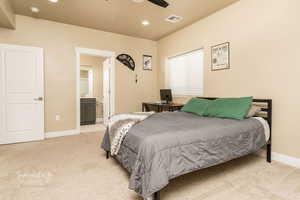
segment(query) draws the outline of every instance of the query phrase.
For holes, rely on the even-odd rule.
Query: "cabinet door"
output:
[[[95,122],[96,120],[96,103],[90,102],[86,104],[86,121],[91,122]]]
[[[83,102],[81,102],[80,105],[80,123],[83,124],[84,124],[84,123],[86,120],[85,114],[86,115],[85,111],[86,111],[85,107],[85,103]]]

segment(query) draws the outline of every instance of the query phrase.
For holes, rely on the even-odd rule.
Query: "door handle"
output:
[[[37,97],[39,98],[34,98],[35,101],[43,101],[43,97]]]

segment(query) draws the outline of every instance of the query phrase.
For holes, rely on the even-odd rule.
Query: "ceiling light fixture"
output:
[[[60,0],[48,0],[53,3],[56,3]]]
[[[35,7],[31,7],[31,11],[34,13],[38,13],[40,11],[39,8]]]
[[[143,22],[142,20],[142,25],[146,26],[151,24],[150,23],[150,22],[146,20],[144,20]]]

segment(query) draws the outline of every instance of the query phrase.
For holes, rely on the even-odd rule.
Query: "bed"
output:
[[[149,199],[160,200],[160,190],[167,186],[169,181],[179,176],[205,168],[211,167],[249,154],[253,153],[265,146],[267,147],[267,162],[271,162],[271,145],[272,137],[271,133],[272,119],[272,99],[253,99],[253,103],[258,104],[263,107],[258,116],[242,120],[202,117],[190,113],[182,112],[168,112],[155,114],[131,128],[123,141],[118,154],[114,156],[130,174],[129,189],[133,190],[145,199]],[[110,146],[110,137],[106,131],[101,147],[107,152],[107,158],[109,158]],[[212,100],[217,98],[204,98]]]

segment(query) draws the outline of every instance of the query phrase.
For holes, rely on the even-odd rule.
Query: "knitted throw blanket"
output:
[[[132,127],[136,124],[144,120],[153,114],[155,113],[153,112],[139,112],[141,113],[124,114],[120,114],[112,116],[109,121],[108,126],[108,131],[110,139],[111,145],[111,155],[117,155],[121,145],[126,135],[130,129]]]

